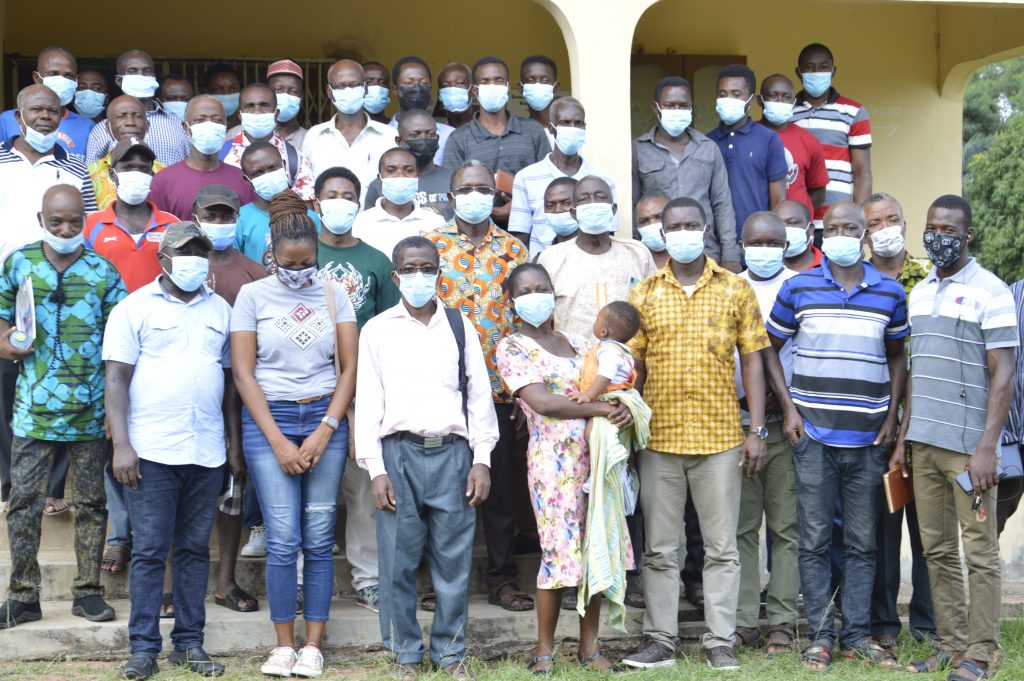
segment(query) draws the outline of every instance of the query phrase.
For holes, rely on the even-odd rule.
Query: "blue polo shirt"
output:
[[[65,115],[59,126],[57,144],[67,152],[85,157],[89,135],[95,124],[93,120],[80,115],[66,108]],[[15,110],[11,109],[3,112],[0,116],[0,139],[9,140],[13,137],[21,135],[21,131],[15,117]]]
[[[864,447],[872,444],[888,412],[891,391],[885,341],[905,338],[909,332],[906,295],[902,285],[890,277],[882,275],[869,262],[863,262],[864,274],[862,282],[849,294],[833,277],[826,257],[819,266],[792,277],[783,284],[767,322],[767,330],[774,337],[792,340],[793,375],[790,393],[803,418],[807,434],[816,441],[835,447]]]
[[[735,215],[737,241],[741,240],[742,226],[752,213],[770,210],[768,184],[787,177],[788,169],[784,146],[779,135],[764,126],[758,125],[748,115],[746,123],[737,130],[729,131],[722,125],[706,134],[716,142],[725,161]]]

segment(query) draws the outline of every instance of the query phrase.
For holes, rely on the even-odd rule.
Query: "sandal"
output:
[[[949,667],[952,663],[952,658],[945,650],[936,650],[932,655],[923,660],[909,663],[905,670],[911,673],[925,674],[943,670]]]
[[[898,641],[897,636],[889,634],[883,634],[873,638],[883,649],[891,651],[898,649]]]
[[[528,611],[534,609],[534,602],[532,597],[518,589],[514,583],[507,583],[498,587],[489,594],[488,603],[492,605],[498,605],[508,611],[516,612]]]
[[[645,598],[642,592],[627,592],[624,601],[626,606],[639,609],[646,609],[646,603]]]
[[[867,639],[853,647],[842,649],[841,653],[844,659],[852,660],[860,659],[868,666],[874,666],[884,670],[893,670],[898,667],[898,663],[891,651],[885,649],[874,640]]]
[[[735,650],[748,649],[756,649],[762,647],[764,640],[758,627],[745,627],[737,626],[735,630],[735,642],[733,646]]]
[[[53,516],[64,514],[70,510],[70,506],[67,501],[61,498],[47,497],[45,501],[44,511],[44,515]]]
[[[123,572],[130,558],[130,547],[119,545],[108,545],[102,556],[101,565],[101,571],[109,573],[119,573]]]
[[[554,658],[550,655],[546,655],[542,656],[534,656],[531,662],[527,664],[527,669],[531,674],[538,675],[550,675],[553,671],[553,666]],[[541,669],[540,665],[546,665],[549,665]]]
[[[968,659],[964,659],[960,663],[956,670],[947,677],[947,681],[983,681],[990,678],[987,671],[980,666],[976,661]],[[974,676],[964,676],[958,672],[965,670]]]
[[[426,612],[434,612],[436,609],[437,596],[433,593],[424,595],[420,601],[420,608]]]
[[[817,641],[802,650],[801,655],[801,661],[804,667],[812,671],[820,672],[824,672],[829,670],[831,666],[831,660],[832,644],[826,641]]]
[[[166,619],[174,618],[175,614],[173,600],[173,593],[163,593],[161,599],[161,606],[159,614],[159,618]]]
[[[769,656],[779,655],[791,651],[795,638],[791,627],[784,625],[774,625],[769,627],[766,648],[766,654]]]
[[[237,612],[254,612],[259,610],[259,605],[257,599],[248,594],[236,585],[224,596],[215,595],[215,604]],[[246,602],[248,605],[241,605]]]
[[[615,674],[621,672],[621,668],[614,664],[604,655],[602,651],[598,649],[591,656],[584,658],[577,652],[577,659],[581,668],[592,671],[602,672]],[[592,667],[591,665],[601,659],[606,660],[608,667]]]

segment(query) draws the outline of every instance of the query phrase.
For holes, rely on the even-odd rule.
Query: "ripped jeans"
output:
[[[334,580],[333,548],[335,541],[336,502],[348,451],[348,422],[343,418],[313,472],[291,476],[283,471],[270,444],[247,410],[243,410],[242,422],[244,455],[249,474],[256,487],[265,520],[267,540],[266,583],[272,623],[283,623],[295,620],[297,578],[296,565],[300,548],[304,556],[303,580],[305,601],[304,617],[305,621],[324,622],[328,620]],[[281,401],[269,401],[269,408],[281,432],[298,447],[319,426],[330,403],[330,396],[320,400],[305,404]]]

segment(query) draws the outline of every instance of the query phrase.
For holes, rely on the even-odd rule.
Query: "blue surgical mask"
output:
[[[377,114],[384,110],[388,105],[390,101],[389,89],[379,85],[368,85],[366,89],[363,106],[370,114]]]
[[[697,259],[703,252],[705,247],[704,238],[704,230],[676,230],[665,234],[666,249],[672,259],[681,264],[688,264]]]
[[[282,167],[270,172],[251,179],[251,182],[256,193],[262,198],[269,201],[275,196],[288,188],[288,178],[286,170]]]
[[[813,97],[818,97],[822,95],[831,88],[833,72],[808,72],[801,74],[802,85],[805,92]]]
[[[122,79],[120,87],[124,94],[141,99],[152,98],[159,87],[159,84],[154,76],[143,75],[139,74],[126,74],[121,77]]]
[[[775,247],[745,247],[743,253],[745,262],[749,270],[754,274],[763,279],[768,279],[776,275],[783,269],[784,249]]]
[[[534,327],[538,327],[545,323],[552,315],[555,305],[555,296],[550,293],[531,293],[514,298],[515,312],[523,321]]]
[[[457,216],[469,224],[479,224],[488,219],[493,208],[493,196],[474,191],[467,194],[456,194],[454,211]]]
[[[209,272],[209,262],[206,257],[194,256],[174,256],[170,258],[173,271],[166,273],[177,287],[186,292],[193,292],[200,288],[206,280]]]
[[[74,97],[76,89],[78,84],[76,80],[72,80],[59,75],[51,75],[42,78],[43,84],[57,94],[59,98],[61,106],[68,106]]]
[[[226,136],[226,125],[210,121],[204,121],[199,123],[188,125],[189,130],[191,134],[191,143],[201,154],[210,155],[218,153],[221,149],[224,143]]]
[[[666,248],[665,240],[662,234],[662,223],[658,222],[647,225],[639,228],[642,243],[649,249],[656,252],[664,252]]]
[[[765,119],[774,125],[780,126],[786,124],[793,116],[794,103],[767,101],[763,103],[763,111]]]
[[[240,92],[224,94],[215,94],[211,96],[220,101],[228,118],[232,117],[238,110],[240,105]]]
[[[807,228],[791,227],[787,226],[786,231],[788,244],[785,252],[785,256],[790,258],[795,257],[805,252],[808,246]]]
[[[558,213],[545,213],[545,219],[546,223],[557,236],[567,236],[572,234],[578,230],[579,226],[569,211]]]
[[[235,244],[237,223],[222,223],[197,222],[201,229],[211,241],[215,250],[222,251]]]
[[[614,211],[611,203],[590,203],[576,206],[576,219],[582,232],[594,235],[614,231],[616,227]]]
[[[482,84],[477,86],[477,98],[481,107],[490,113],[495,113],[502,110],[507,104],[509,97],[507,84],[502,85],[498,84]]]
[[[542,111],[550,105],[554,97],[554,88],[552,84],[536,83],[523,84],[523,96],[531,110],[538,111]]]
[[[299,112],[302,100],[301,97],[286,93],[276,93],[278,117],[279,122],[288,122],[295,118]]]
[[[676,137],[682,134],[692,123],[692,109],[659,109],[659,121],[661,126],[670,137]]]
[[[278,265],[276,269],[276,274],[279,280],[291,289],[300,289],[306,287],[313,279],[318,271],[318,266],[314,265],[306,268],[296,269],[285,268]]]
[[[847,267],[854,265],[862,255],[862,239],[848,236],[833,236],[822,239],[822,250],[827,258],[832,262],[840,266]]]
[[[455,113],[460,113],[465,111],[469,108],[470,100],[469,90],[465,88],[455,87],[444,87],[439,90],[439,97],[443,105],[448,112]]]
[[[182,120],[184,120],[188,102],[186,101],[179,101],[175,100],[173,101],[166,101],[161,103],[161,107],[167,112],[177,117]]]
[[[559,150],[565,155],[570,156],[577,154],[586,141],[586,132],[585,128],[581,128],[569,126],[555,126],[555,143]]]
[[[412,201],[415,197],[418,187],[418,177],[389,177],[381,179],[381,193],[390,202],[397,205],[403,205]]]
[[[750,99],[744,100],[735,99],[730,97],[719,97],[716,101],[716,110],[722,122],[726,125],[731,125],[742,119],[746,114],[746,106]]]
[[[332,95],[334,104],[338,111],[346,115],[354,114],[360,111],[363,107],[365,99],[365,88],[361,85],[356,87],[332,88]]]
[[[84,236],[81,232],[73,237],[65,238],[52,234],[48,229],[43,229],[43,242],[49,245],[55,251],[60,254],[65,255],[71,254],[84,243]]]
[[[436,295],[438,274],[427,275],[420,271],[415,273],[399,275],[399,289],[402,296],[409,305],[415,308],[421,308],[428,304]]]
[[[327,199],[319,201],[321,221],[328,231],[338,235],[346,233],[352,229],[353,223],[359,209],[359,205],[346,199],[339,198],[335,199]]]
[[[32,128],[25,121],[23,111],[22,113],[22,119],[25,126],[24,137],[25,141],[36,151],[43,154],[50,152],[58,139],[58,129],[49,133],[43,134]]]
[[[253,139],[262,140],[268,138],[274,131],[276,126],[275,113],[241,113],[241,122],[243,130]]]
[[[106,100],[106,94],[90,90],[78,90],[74,96],[74,106],[78,114],[88,118],[94,118],[99,115],[103,111]]]

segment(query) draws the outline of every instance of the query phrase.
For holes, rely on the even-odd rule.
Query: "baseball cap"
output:
[[[234,191],[222,184],[215,184],[205,186],[199,190],[193,202],[202,208],[207,208],[214,205],[222,205],[230,207],[237,212],[239,209],[239,200],[237,195]]]
[[[113,166],[118,162],[130,151],[134,149],[142,149],[152,160],[156,159],[155,152],[141,139],[136,137],[132,137],[120,141],[113,147],[110,153],[110,165]]]
[[[292,60],[285,59],[273,62],[268,66],[267,73],[267,78],[276,75],[284,74],[296,76],[300,79],[304,79],[302,68]]]
[[[209,250],[213,250],[213,245],[210,240],[195,223],[188,221],[184,221],[171,224],[167,226],[162,236],[160,244],[160,250],[167,248],[180,248],[192,240],[197,239],[201,241]]]

